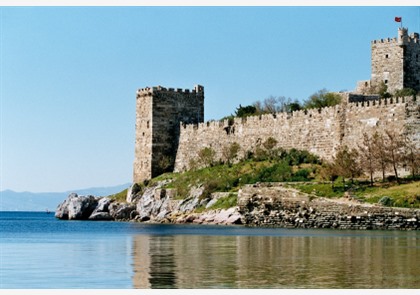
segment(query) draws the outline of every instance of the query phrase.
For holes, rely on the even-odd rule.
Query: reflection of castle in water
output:
[[[157,236],[138,235],[133,238],[133,255],[134,265],[133,288],[250,288],[254,287],[265,288],[295,288],[300,285],[309,288],[372,288],[420,286],[420,280],[417,276],[417,262],[420,258],[419,243],[415,238],[393,238],[391,233],[389,238],[366,236],[286,236],[282,237],[264,236],[195,236],[191,235]]]

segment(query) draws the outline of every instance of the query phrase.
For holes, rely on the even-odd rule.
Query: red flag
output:
[[[402,17],[395,17],[395,22],[401,22],[402,21]]]

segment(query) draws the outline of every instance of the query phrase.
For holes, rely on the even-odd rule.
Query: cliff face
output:
[[[227,193],[214,193],[208,198],[202,198],[203,189],[199,187],[192,189],[189,196],[182,200],[174,200],[174,191],[170,189],[164,189],[165,182],[161,182],[139,193],[129,194],[132,203],[118,203],[106,198],[99,198],[79,196],[72,194],[57,208],[56,217],[62,219],[117,220],[160,223],[235,224],[242,224],[252,226],[272,226],[302,228],[370,229],[420,230],[420,209],[394,208],[362,203],[354,200],[350,197],[339,199],[314,198],[313,196],[279,184],[260,184],[244,186],[238,193],[237,206],[226,209],[209,210],[218,199],[224,197]],[[201,213],[197,212],[199,208],[208,210]]]

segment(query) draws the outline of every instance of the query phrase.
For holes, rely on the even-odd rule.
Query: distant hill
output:
[[[69,194],[74,192],[80,195],[86,195],[105,196],[117,193],[129,187],[131,183],[124,184],[110,187],[100,187],[81,189],[77,189],[65,192],[49,192],[43,193],[21,192],[17,192],[10,190],[5,190],[0,192],[0,211],[44,211],[47,209],[54,212],[60,202],[61,203]]]

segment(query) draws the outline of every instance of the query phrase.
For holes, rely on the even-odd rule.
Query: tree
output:
[[[238,143],[234,142],[229,145],[230,146],[225,146],[222,151],[222,155],[224,159],[228,165],[231,165],[231,162],[237,157],[238,153],[240,150],[240,146]]]
[[[349,148],[344,144],[338,151],[335,157],[333,165],[334,165],[338,175],[343,176],[343,183],[346,178],[350,178],[351,182],[353,183],[354,178],[361,175],[362,171],[358,162],[359,155],[357,150],[353,149],[349,150]]]
[[[396,132],[386,130],[385,133],[387,137],[387,148],[389,155],[388,160],[389,162],[392,166],[394,171],[395,177],[397,182],[400,183],[398,176],[398,166],[402,163],[403,157],[403,149],[404,141],[401,135],[396,133]]]
[[[393,96],[386,90],[388,90],[388,86],[382,81],[378,87],[378,89],[377,91],[381,99],[382,98],[389,98]]]
[[[386,147],[386,142],[384,136],[376,131],[373,136],[372,139],[372,151],[373,155],[377,162],[382,172],[382,177],[384,182],[385,180],[385,176],[386,168],[387,170],[389,164],[388,157],[388,151]]]
[[[404,88],[402,89],[396,90],[394,96],[396,97],[400,97],[415,96],[417,94],[415,90],[410,88]]]
[[[304,102],[304,106],[306,109],[319,108],[320,108],[337,105],[341,102],[341,97],[339,94],[335,93],[329,92],[325,89],[323,89],[313,94]]]
[[[295,101],[288,104],[287,107],[287,111],[290,112],[298,111],[304,108],[302,106],[296,99]]]
[[[296,99],[293,103],[291,99],[292,98],[287,98],[283,96],[273,97],[275,96],[271,96],[261,101],[257,101],[253,103],[253,105],[256,109],[256,114],[266,114],[271,113],[288,112],[297,110],[301,109],[301,107],[298,101]]]
[[[361,167],[365,172],[369,173],[371,186],[373,186],[373,175],[377,168],[377,162],[375,158],[374,151],[374,144],[372,139],[367,133],[363,133],[363,138],[362,145],[359,146],[360,152],[360,159]]]
[[[235,112],[235,116],[240,117],[244,117],[254,115],[257,113],[257,110],[255,106],[251,105],[250,105],[243,107],[240,104],[239,106]]]
[[[334,182],[338,177],[339,175],[337,171],[336,166],[332,163],[325,163],[324,165],[323,163],[321,170],[320,169],[320,174],[321,178],[326,180],[331,181],[331,186],[334,190]]]
[[[419,148],[417,148],[416,144],[411,140],[407,134],[404,134],[403,137],[404,144],[403,147],[403,159],[404,163],[408,165],[410,167],[412,176],[413,180],[419,172],[420,166],[420,152]]]
[[[275,155],[275,151],[274,149],[278,142],[277,140],[272,137],[267,138],[263,143],[263,146],[265,149],[269,158],[273,159]]]
[[[205,147],[198,152],[199,163],[205,167],[211,166],[214,164],[215,152],[212,148],[208,147]]]
[[[173,165],[174,160],[172,157],[165,155],[163,155],[159,157],[158,163],[157,163],[159,168],[162,172],[162,173],[166,172],[170,172],[172,170],[170,169]]]

